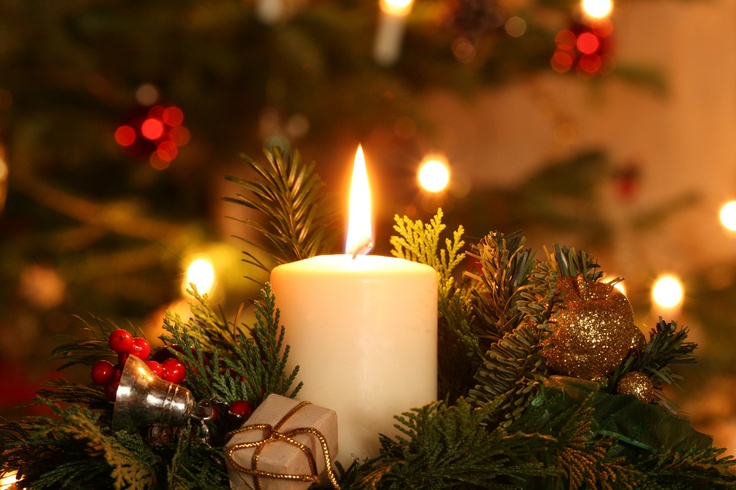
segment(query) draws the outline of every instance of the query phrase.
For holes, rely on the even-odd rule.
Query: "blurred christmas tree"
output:
[[[376,3],[357,1],[248,0],[127,2],[0,0],[0,143],[2,147],[0,241],[0,374],[19,382],[0,397],[7,408],[27,396],[32,379],[47,375],[51,335],[77,327],[71,315],[88,313],[139,323],[180,301],[184,267],[194,255],[206,252],[215,263],[220,286],[212,296],[233,308],[257,290],[241,277],[258,274],[241,263],[241,244],[226,239],[245,232],[223,217],[243,211],[223,207],[221,197],[234,194],[223,177],[246,171],[238,159],[241,152],[257,158],[264,146],[299,147],[305,161],[317,160],[329,188],[336,189],[358,140],[372,140],[384,209],[379,227],[389,231],[393,214],[423,214],[415,189],[395,184],[411,177],[405,163],[408,155],[417,154],[436,129],[427,116],[421,95],[436,89],[470,98],[481,89],[511,84],[540,73],[555,72],[592,81],[618,76],[659,86],[656,74],[618,60],[613,71],[610,22],[585,20],[575,0],[420,0],[406,17],[398,60],[375,59],[374,44],[384,15]],[[469,197],[444,205],[451,226],[461,222],[476,239],[490,228],[554,230],[580,238],[579,247],[604,246],[613,229],[596,205],[596,187],[613,179],[613,165],[602,148],[566,159],[540,163],[540,170],[515,188],[476,189]]]

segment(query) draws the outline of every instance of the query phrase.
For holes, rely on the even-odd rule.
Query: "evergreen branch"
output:
[[[207,297],[196,296],[199,302],[193,319],[186,325],[180,319],[169,317],[163,326],[171,335],[163,335],[162,339],[177,346],[175,354],[187,367],[188,376],[187,382],[196,398],[205,399],[213,397],[222,402],[245,400],[257,405],[270,393],[294,397],[301,386],[301,382],[292,390],[298,371],[297,367],[290,373],[285,372],[290,347],[284,344],[284,329],[279,324],[279,313],[275,306],[275,299],[268,283],[261,292],[261,300],[254,302],[256,323],[253,327],[246,328],[248,335],[233,325],[218,319],[207,303]]]
[[[266,244],[243,238],[245,242],[269,253],[278,264],[300,260],[329,251],[335,239],[334,226],[337,215],[333,212],[328,211],[327,201],[318,192],[323,183],[314,170],[314,163],[303,165],[297,152],[292,157],[275,147],[264,151],[268,165],[260,165],[246,156],[242,157],[257,176],[254,180],[226,177],[246,190],[247,194],[238,194],[236,198],[225,198],[230,202],[240,204],[260,212],[266,220],[265,224],[255,218],[242,221],[265,240]],[[250,253],[245,252],[247,262],[268,272],[268,267]]]
[[[682,379],[681,375],[672,372],[671,366],[678,364],[694,364],[697,360],[693,353],[697,347],[696,343],[687,341],[689,330],[686,326],[678,330],[676,322],[667,322],[660,318],[656,326],[650,330],[650,338],[646,345],[638,350],[634,349],[611,376],[609,385],[612,390],[621,377],[629,371],[638,371],[647,374],[652,381],[658,396],[662,396],[661,389],[664,384],[677,384],[677,381]]]
[[[59,404],[62,403],[71,403],[82,404],[97,412],[102,412],[101,416],[107,421],[111,421],[113,405],[106,397],[102,389],[97,386],[84,385],[63,379],[54,379],[47,382],[48,388],[43,388],[37,391],[38,398],[42,400],[40,403],[51,402]]]
[[[230,486],[229,479],[222,460],[221,450],[194,443],[197,439],[193,436],[191,426],[185,426],[179,436],[178,442],[175,453],[172,458],[167,477],[167,489],[188,490],[208,489],[217,490],[228,490]]]
[[[110,320],[92,316],[93,325],[80,317],[76,317],[82,322],[81,332],[80,336],[61,336],[60,338],[68,343],[59,344],[52,352],[52,357],[66,361],[57,370],[62,370],[78,364],[90,366],[100,359],[110,359],[114,357],[109,347],[108,340],[110,334],[119,327]],[[130,323],[128,329],[134,336],[145,337],[143,331]]]
[[[715,490],[736,488],[736,475],[734,471],[735,462],[732,456],[721,456],[726,450],[710,447],[693,448],[683,451],[674,450],[662,452],[645,461],[635,464],[636,468],[647,475],[647,480],[641,487],[647,490],[654,489],[696,490],[706,488]]]
[[[407,437],[397,436],[395,440],[382,436],[382,455],[364,470],[368,488],[393,489],[418,488],[518,488],[519,484],[531,475],[550,476],[554,472],[544,468],[538,461],[539,451],[543,451],[545,436],[521,434],[510,434],[502,430],[489,432],[481,425],[493,407],[474,408],[461,398],[455,406],[448,406],[442,403],[431,404],[396,417],[400,424],[396,426]]]
[[[492,345],[486,354],[482,365],[475,374],[476,386],[469,391],[468,399],[478,406],[494,402],[497,406],[486,422],[492,425],[499,424],[504,427],[523,414],[529,403],[537,394],[540,381],[547,374],[544,357],[542,356],[540,342],[542,331],[534,325],[523,324],[514,331],[505,335],[500,341]]]
[[[596,263],[594,258],[590,256],[584,251],[577,251],[573,248],[571,249],[566,246],[561,246],[556,244],[554,253],[549,255],[550,260],[553,260],[558,265],[559,271],[561,277],[575,277],[581,274],[587,279],[596,281],[602,277],[603,273],[599,270],[600,266]]]
[[[18,479],[25,485],[35,488],[149,488],[154,486],[156,479],[154,468],[160,461],[140,437],[121,433],[113,435],[98,424],[99,415],[74,403],[64,410],[50,402],[46,402],[57,417],[30,417],[18,424],[4,424],[0,431],[3,435],[2,469],[18,469]]]
[[[497,341],[505,334],[517,327],[520,322],[521,314],[518,309],[517,303],[535,264],[533,251],[524,248],[525,237],[519,232],[507,236],[493,231],[475,246],[476,253],[471,255],[479,261],[481,269],[478,274],[468,273],[469,277],[476,283],[473,292],[475,303],[475,311],[481,322],[482,331],[478,334],[492,342]]]

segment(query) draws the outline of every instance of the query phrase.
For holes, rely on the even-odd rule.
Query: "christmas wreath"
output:
[[[670,407],[662,388],[679,381],[671,366],[695,362],[695,344],[687,340],[688,329],[660,319],[646,338],[635,324],[629,300],[607,282],[594,259],[584,252],[558,245],[540,257],[525,245],[524,235],[493,232],[466,248],[461,227],[445,238],[441,210],[427,223],[396,217],[393,255],[432,266],[438,273],[439,391],[436,402],[395,416],[401,436],[380,435],[380,455],[344,466],[337,463],[328,481],[309,476],[289,481],[317,487],[396,489],[414,488],[645,489],[736,488],[733,459]],[[136,326],[123,329],[99,317],[83,321],[82,336],[64,341],[53,353],[69,366],[82,364],[90,368],[91,384],[56,379],[38,394],[33,403],[51,408],[53,414],[0,423],[2,473],[16,472],[18,488],[231,488],[226,454],[227,434],[238,430],[272,394],[289,400],[299,395],[298,369],[286,369],[289,350],[269,283],[253,302],[253,325],[227,319],[209,303],[208,298],[192,290],[191,315],[188,319],[169,313],[164,320],[163,347],[155,352]],[[266,164],[244,159],[256,175],[251,179],[229,178],[246,192],[231,200],[260,211],[265,219],[249,222],[276,263],[286,263],[330,251],[329,228],[334,219],[318,190],[322,183],[312,166],[275,149],[266,151]],[[145,409],[127,418],[125,391],[165,389],[172,408],[162,417],[148,419]],[[266,475],[255,479],[255,486],[266,487],[279,475]],[[268,268],[249,250],[246,261]]]

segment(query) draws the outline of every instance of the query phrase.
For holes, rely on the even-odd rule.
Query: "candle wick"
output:
[[[364,255],[368,253],[373,247],[373,244],[371,240],[369,240],[357,247],[352,257],[354,259],[356,259],[357,255]]]

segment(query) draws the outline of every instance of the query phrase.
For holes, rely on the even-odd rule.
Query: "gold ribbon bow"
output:
[[[322,448],[328,479],[335,490],[340,490],[331,465],[331,459],[326,438],[317,430],[311,427],[293,429],[284,433],[278,430],[296,413],[310,403],[306,402],[301,402],[290,410],[275,426],[268,424],[255,424],[242,427],[229,433],[228,438],[232,437],[236,433],[254,430],[264,430],[265,438],[259,441],[236,444],[229,448],[227,455],[229,463],[239,471],[254,476],[255,490],[260,490],[260,478],[263,477],[316,483],[320,481],[314,456],[310,448],[296,440],[292,437],[302,434],[311,434],[319,440]],[[283,474],[274,473],[257,469],[261,452],[266,445],[278,441],[283,441],[296,447],[305,453],[311,471],[311,475]],[[233,454],[239,449],[256,448],[252,457],[252,468],[247,468],[234,461]]]

